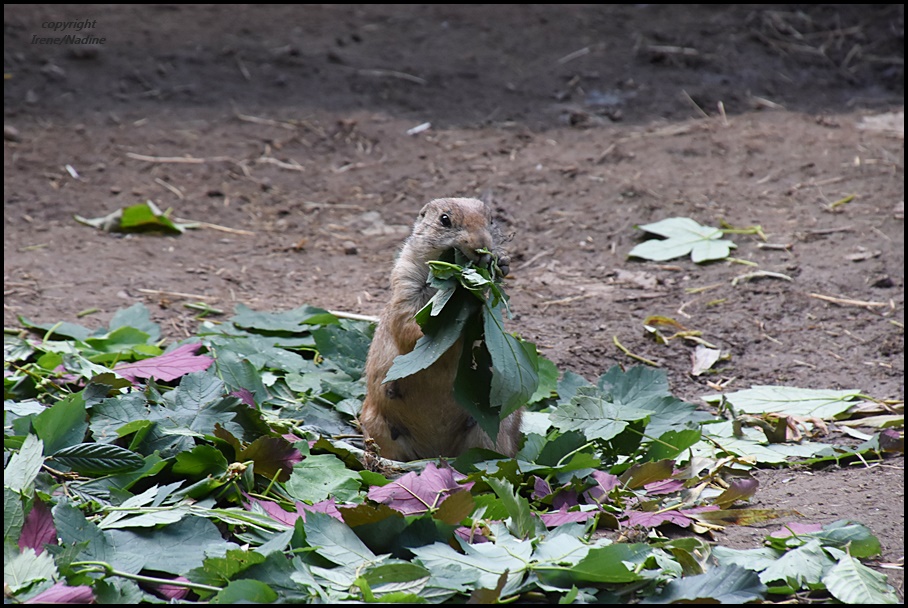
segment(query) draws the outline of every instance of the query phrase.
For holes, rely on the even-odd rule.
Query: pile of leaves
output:
[[[745,506],[756,490],[747,449],[772,445],[754,429],[702,411],[670,394],[664,372],[647,368],[611,369],[593,383],[537,357],[538,387],[526,400],[525,441],[515,459],[476,449],[453,461],[389,462],[364,452],[355,421],[365,390],[362,372],[373,326],[308,307],[280,313],[257,312],[241,306],[227,323],[204,322],[196,336],[163,348],[160,330],[142,305],[115,313],[108,327],[93,331],[65,321],[48,327],[21,319],[23,328],[5,334],[4,513],[5,590],[16,602],[348,602],[416,603],[522,601],[555,602],[746,602],[801,593],[848,602],[892,603],[898,600],[885,578],[859,561],[880,553],[879,541],[861,524],[843,521],[824,526],[781,523],[762,547],[742,552],[712,545],[708,535],[723,526],[794,515]],[[663,532],[686,528],[690,535],[676,539]],[[830,447],[829,459],[856,452]],[[870,455],[876,450],[871,440],[860,453]]]

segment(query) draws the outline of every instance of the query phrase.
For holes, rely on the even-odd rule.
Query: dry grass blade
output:
[[[173,163],[196,164],[202,164],[206,162],[206,160],[201,158],[187,157],[156,157],[127,152],[126,156],[133,159],[147,162],[158,163]]]
[[[856,300],[852,299],[840,298],[813,293],[809,293],[808,296],[835,304],[843,306],[870,307],[886,307],[891,305],[889,303],[866,301]]]

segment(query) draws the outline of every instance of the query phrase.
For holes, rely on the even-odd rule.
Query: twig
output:
[[[751,96],[752,100],[757,107],[765,107],[769,109],[780,110],[785,110],[784,106],[762,97],[755,96]]]
[[[342,311],[329,310],[328,312],[336,317],[343,318],[360,321],[364,321],[373,323],[377,323],[380,319],[378,317],[369,315],[364,315]]]
[[[855,199],[856,195],[852,194],[847,196],[829,204],[827,208],[831,211],[852,201]]]
[[[247,82],[251,81],[251,76],[243,61],[237,56],[236,59],[237,66],[242,75]]]
[[[174,186],[170,184],[159,178],[155,178],[154,181],[166,189],[172,192],[180,200],[184,200],[184,196],[181,191]]]
[[[202,227],[229,233],[250,236],[254,236],[256,233],[249,231],[227,227],[206,222],[193,220],[184,218],[176,218],[175,216],[174,220],[181,223],[195,224]]]
[[[568,62],[591,53],[591,47],[588,46],[583,48],[576,51],[570,53],[562,57],[556,61],[557,64],[562,65]]]
[[[688,47],[684,47],[664,45],[648,45],[647,50],[654,53],[669,54],[688,56],[699,56],[700,52],[696,49]]]
[[[838,305],[845,306],[870,307],[884,307],[889,306],[889,304],[880,302],[864,301],[828,296],[812,293],[808,293],[808,296],[825,301],[827,301]]]
[[[305,171],[304,167],[296,161],[289,163],[282,161],[272,157],[262,156],[255,160],[259,163],[272,164],[278,166],[279,168],[296,171]]]
[[[757,272],[748,273],[734,278],[731,282],[734,287],[740,282],[760,278],[774,278],[783,280],[793,282],[793,279],[787,275],[768,271],[755,271]]]
[[[379,69],[358,69],[356,72],[362,75],[382,77],[391,77],[400,79],[420,85],[427,85],[428,81],[417,76],[406,73],[393,70]]]
[[[652,366],[657,367],[661,367],[661,364],[647,359],[641,356],[632,353],[624,346],[620,342],[617,337],[618,336],[613,336],[613,342],[618,349],[631,358]]]
[[[788,251],[792,248],[792,244],[779,244],[761,243],[757,243],[757,248],[762,249],[777,250],[781,250]]]
[[[598,294],[592,293],[589,293],[581,295],[557,300],[553,300],[542,303],[542,308],[543,312],[549,307],[547,306],[558,304],[558,305],[570,303],[575,301],[589,298],[594,296]]]
[[[263,118],[237,113],[235,113],[236,118],[242,121],[283,128],[289,130],[295,130],[299,127],[292,123]]]
[[[166,295],[191,299],[210,300],[217,300],[217,297],[194,294],[190,294],[181,292],[162,290],[156,290],[139,288],[138,291],[142,293],[153,295]]]
[[[157,157],[149,156],[127,152],[126,156],[133,159],[147,162],[160,163],[175,163],[198,164],[202,164],[206,162],[205,159],[190,157]]]
[[[693,106],[703,117],[708,119],[710,117],[693,99],[686,90],[682,89],[682,93],[685,97]]]
[[[526,268],[533,264],[537,260],[542,257],[547,256],[552,254],[552,250],[545,250],[539,252],[532,257],[528,260],[524,262],[518,267],[514,270],[521,270]]]

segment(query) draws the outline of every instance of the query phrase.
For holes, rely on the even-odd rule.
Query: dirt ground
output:
[[[904,398],[904,118],[893,130],[876,118],[904,110],[904,5],[206,5],[4,5],[4,324],[16,327],[18,314],[36,322],[75,321],[99,327],[119,308],[144,301],[172,340],[193,333],[198,321],[184,303],[203,301],[229,312],[237,302],[262,310],[290,309],[305,304],[375,316],[387,297],[389,266],[420,205],[437,196],[479,196],[491,201],[510,241],[512,329],[533,342],[560,367],[593,378],[615,364],[633,363],[613,345],[613,338],[667,369],[674,394],[696,402],[719,381],[736,390],[762,383],[817,388],[857,388],[878,399]],[[904,463],[900,455],[872,465],[758,471],[757,506],[797,509],[810,522],[852,518],[869,526],[884,544],[880,563],[902,563],[904,550]],[[698,266],[684,259],[659,264],[626,258],[640,237],[639,225],[676,215],[708,225],[761,226],[768,239],[735,234],[736,256],[760,267],[723,262]],[[106,234],[75,222],[72,216],[96,217],[149,199],[183,217],[237,230],[198,229],[177,237]],[[717,374],[693,377],[687,345],[660,346],[647,338],[641,324],[648,315],[672,316],[730,355]],[[42,43],[68,33],[47,24],[81,20],[93,44]],[[730,528],[720,542],[755,548],[766,529]],[[768,277],[731,283],[735,277],[758,270],[784,274],[792,280]],[[885,570],[903,598],[902,570]],[[838,305],[812,294],[877,304]]]

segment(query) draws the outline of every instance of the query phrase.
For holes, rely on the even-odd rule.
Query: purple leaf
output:
[[[58,544],[52,515],[45,503],[36,499],[33,507],[26,517],[19,540],[19,546],[20,550],[27,547],[35,550],[36,554],[42,554],[45,544]]]
[[[197,343],[183,345],[168,353],[155,357],[132,363],[117,365],[114,369],[117,373],[134,383],[138,383],[139,379],[155,378],[160,381],[170,381],[189,373],[206,370],[214,361],[211,357],[194,354],[203,346]]]
[[[644,487],[646,491],[647,495],[656,495],[672,493],[684,489],[684,484],[683,480],[675,479],[667,479],[647,484]]]
[[[454,530],[455,535],[462,539],[469,544],[478,544],[490,542],[488,538],[478,530],[475,530],[462,526]]]
[[[655,512],[632,511],[627,513],[628,517],[624,524],[627,526],[642,526],[648,528],[656,527],[664,523],[672,523],[682,527],[689,527],[693,520],[675,509],[671,511]]]
[[[879,440],[879,444],[882,450],[886,452],[897,452],[904,453],[904,437],[902,433],[895,429],[885,429],[880,433]]]
[[[531,497],[535,500],[538,500],[551,494],[552,492],[550,485],[543,479],[534,475],[534,490]]]
[[[421,474],[411,472],[384,486],[373,486],[368,493],[368,498],[388,506],[407,515],[425,513],[431,508],[437,508],[449,494],[472,487],[472,482],[462,485],[456,482],[466,477],[447,466],[439,468],[433,463],[429,463]]]
[[[592,476],[596,483],[596,485],[585,492],[584,495],[588,502],[593,503],[601,503],[612,489],[619,486],[621,482],[617,476],[601,471],[593,471]]]
[[[29,604],[84,604],[93,603],[95,598],[90,587],[84,586],[70,587],[61,582],[22,603]]]
[[[252,497],[244,493],[244,496],[248,502],[244,506],[247,510],[251,510],[251,505],[256,504],[262,508],[268,515],[277,521],[291,527],[295,524],[296,520],[302,518],[305,523],[307,512],[316,512],[325,513],[343,522],[343,518],[340,513],[333,498],[310,505],[299,501],[295,503],[295,511],[289,512],[282,508],[279,504],[269,501],[263,501]]]
[[[801,535],[815,533],[821,531],[823,527],[822,524],[814,524],[810,523],[806,524],[793,522],[789,522],[779,529],[770,534],[771,537],[784,539],[797,535]]]
[[[334,498],[330,498],[310,505],[300,502],[296,504],[298,512],[301,508],[303,512],[320,513],[324,513],[341,521],[344,521],[343,517],[338,509]]]
[[[759,484],[756,479],[747,479],[744,478],[733,481],[725,491],[712,502],[724,509],[729,507],[738,500],[748,500],[757,490]]]
[[[572,489],[564,490],[560,492],[553,498],[552,507],[556,509],[559,509],[577,506],[579,503],[578,493]]]
[[[237,390],[230,393],[230,395],[238,398],[246,405],[250,407],[255,407],[254,395],[249,389],[241,388]]]
[[[179,600],[185,598],[189,592],[189,588],[184,586],[165,584],[150,584],[149,586],[159,595],[169,600],[175,599]],[[181,576],[177,576],[172,580],[190,583],[189,579]]]
[[[584,522],[597,516],[600,511],[569,511],[565,508],[560,510],[539,515],[540,519],[544,522],[547,527],[554,527],[568,523],[580,522]]]

